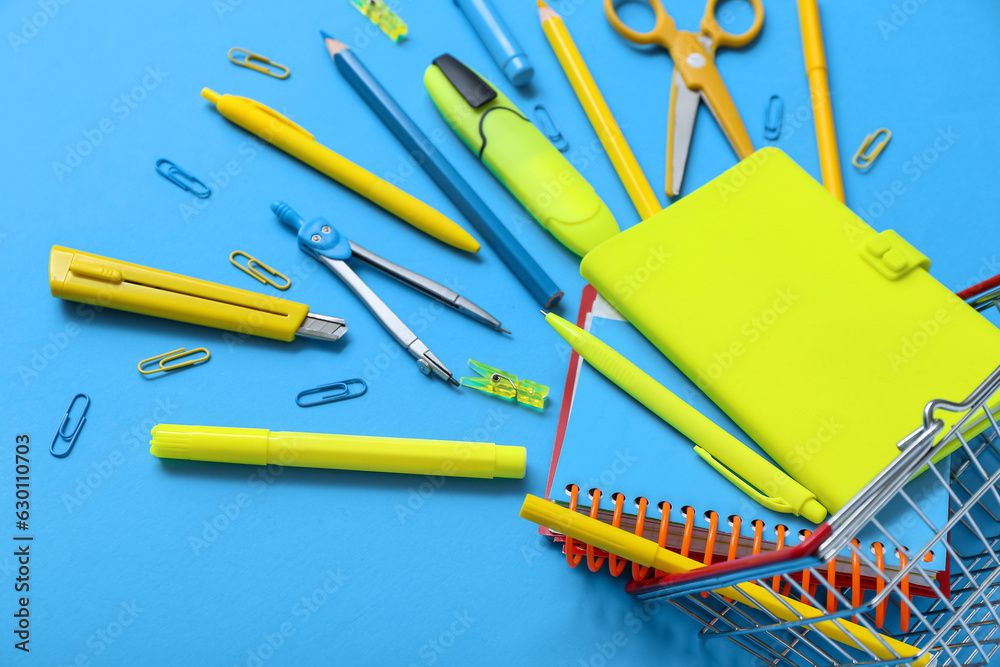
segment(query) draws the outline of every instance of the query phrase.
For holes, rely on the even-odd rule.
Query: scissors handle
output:
[[[655,44],[670,49],[674,43],[677,33],[676,23],[668,13],[660,0],[647,0],[655,15],[655,23],[652,29],[645,32],[637,31],[629,27],[618,15],[614,0],[604,0],[604,8],[607,19],[615,31],[630,42],[640,45],[648,45]],[[714,13],[714,0],[712,0],[713,9]]]
[[[764,11],[762,0],[748,0],[754,12],[754,22],[746,31],[740,34],[734,34],[727,31],[720,26],[716,17],[716,7],[718,0],[707,0],[705,13],[700,24],[700,32],[709,37],[716,47],[738,48],[746,45],[758,35],[762,27],[764,16]]]

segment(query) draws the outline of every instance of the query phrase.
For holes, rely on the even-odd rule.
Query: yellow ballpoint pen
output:
[[[701,563],[661,547],[657,543],[532,495],[526,495],[519,516],[557,532],[641,565],[672,574],[689,571],[704,567]],[[914,646],[874,632],[863,626],[844,619],[819,621],[809,626],[829,638],[852,648],[863,646],[880,658],[888,660],[919,655],[919,650]],[[824,611],[753,583],[744,583],[713,590],[717,594],[752,607],[765,610],[779,619],[792,622],[824,616]],[[907,664],[923,666],[930,662],[931,656],[925,655]]]
[[[274,110],[251,99],[230,95],[222,95],[204,87],[201,95],[214,104],[218,112],[230,121],[321,172],[427,234],[454,247],[471,252],[478,252],[480,244],[460,226],[433,208],[319,143],[308,131]]]
[[[524,447],[455,441],[271,431],[258,428],[240,428],[159,424],[151,430],[150,453],[163,458],[257,465],[276,465],[347,470],[480,478],[524,478],[527,451]]]
[[[571,346],[589,364],[694,443],[696,453],[729,481],[757,502],[772,510],[802,516],[815,523],[821,522],[828,512],[810,491],[668,390],[601,340],[553,313],[547,313],[546,320]]]
[[[640,217],[644,220],[663,208],[660,204],[600,91],[560,15],[553,10],[541,0],[537,0],[542,28],[547,38],[617,173]]]

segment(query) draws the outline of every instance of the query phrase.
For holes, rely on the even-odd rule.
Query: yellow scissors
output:
[[[640,45],[658,45],[668,50],[674,62],[667,133],[666,190],[668,196],[676,196],[681,188],[699,103],[704,101],[721,127],[737,155],[742,159],[751,154],[754,148],[737,109],[715,65],[715,51],[720,46],[734,48],[745,46],[759,34],[765,16],[761,0],[749,0],[754,12],[754,23],[746,32],[737,35],[725,31],[718,23],[715,16],[716,0],[708,0],[698,33],[679,30],[660,0],[647,0],[654,11],[656,20],[654,27],[649,32],[639,32],[628,27],[618,16],[614,0],[604,0],[605,15],[613,28],[627,40]]]

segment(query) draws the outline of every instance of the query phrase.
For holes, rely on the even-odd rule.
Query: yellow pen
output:
[[[539,17],[545,34],[576,94],[640,217],[644,220],[663,209],[647,180],[561,17],[541,0],[537,0]]]
[[[347,327],[343,319],[312,313],[307,305],[147,267],[54,245],[50,251],[49,280],[52,295],[59,298],[152,316],[233,331],[245,336],[252,335],[290,342],[298,335],[336,341],[347,332]]]
[[[798,6],[806,71],[810,87],[821,171],[824,186],[842,202],[845,202],[845,195],[831,101],[824,45],[818,7],[816,0],[798,0]]]
[[[264,429],[159,424],[151,430],[150,453],[160,458],[180,459],[255,465],[273,464],[287,466],[477,478],[524,478],[527,451],[524,447],[455,441],[271,431]]]
[[[319,143],[308,131],[274,110],[251,99],[230,95],[221,95],[205,87],[201,95],[214,104],[218,112],[230,121],[321,172],[427,234],[454,247],[471,252],[478,252],[480,244],[460,226],[433,208]]]
[[[672,574],[689,571],[704,567],[702,563],[660,547],[656,543],[532,495],[527,495],[518,516],[562,534],[639,564]],[[875,633],[844,618],[837,621],[820,621],[810,626],[829,638],[853,648],[861,644],[882,659],[893,660],[898,656],[911,657],[920,653],[917,648],[888,636]],[[716,589],[715,593],[753,607],[763,609],[781,620],[792,622],[823,616],[826,612],[753,583],[744,584]],[[925,666],[930,660],[931,655],[927,655],[909,664]]]
[[[548,313],[545,320],[584,360],[659,417],[695,443],[695,452],[725,478],[760,504],[772,510],[802,516],[815,523],[821,522],[828,512],[810,491],[661,385],[631,362],[595,336],[552,313]]]

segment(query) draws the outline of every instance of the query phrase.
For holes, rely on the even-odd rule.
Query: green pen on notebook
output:
[[[520,111],[512,102],[475,72],[451,56],[446,54],[437,58],[425,72],[424,83],[439,111],[462,140],[541,225],[570,250],[581,257],[605,240],[620,232],[615,219],[593,188],[563,155]]]
[[[821,523],[829,512],[810,491],[661,385],[655,380],[597,337],[554,314],[544,312],[547,323],[585,360],[603,375],[694,443],[696,453],[735,486],[766,508],[803,517],[815,523]]]

